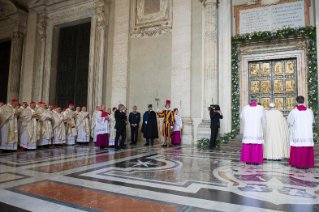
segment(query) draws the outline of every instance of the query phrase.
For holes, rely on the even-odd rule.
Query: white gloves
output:
[[[159,109],[157,109],[157,112],[159,112]]]
[[[169,127],[172,129],[173,129],[173,126]]]
[[[147,124],[147,121],[145,121],[145,124]]]

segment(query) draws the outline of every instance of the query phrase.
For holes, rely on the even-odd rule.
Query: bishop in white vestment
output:
[[[280,160],[284,158],[289,158],[290,151],[289,132],[287,122],[283,115],[281,111],[275,109],[275,104],[270,102],[270,110],[266,112],[266,120],[264,124],[264,141],[263,150],[264,158],[272,160]]]
[[[18,129],[17,118],[20,114],[15,109],[18,104],[18,100],[14,98],[11,102],[1,107],[1,121],[0,125],[1,131],[1,142],[0,149],[5,150],[17,150],[18,140]]]
[[[289,165],[294,166],[298,168],[307,168],[314,167],[314,147],[313,130],[314,116],[312,110],[304,106],[304,97],[298,95],[297,100],[298,107],[292,110],[289,115],[287,121],[290,128],[291,128],[290,143],[291,148],[290,153],[290,158]]]
[[[64,144],[66,141],[66,123],[64,117],[65,116],[61,113],[61,109],[59,106],[57,109],[56,107],[56,111],[53,115],[53,125],[54,135],[52,143],[55,144]]]
[[[97,139],[96,126],[96,114],[100,111],[100,107],[98,105],[97,107],[96,105],[95,110],[92,115],[91,122],[91,137],[93,138],[93,142],[95,143]]]
[[[80,113],[78,113],[76,121],[77,121],[78,134],[77,138],[77,142],[84,143],[89,143],[90,139],[90,122],[89,118],[90,118],[89,114],[86,110],[86,106],[85,108],[83,105],[82,110]]]
[[[241,161],[250,164],[259,164],[263,163],[263,150],[262,146],[264,142],[263,133],[263,123],[265,120],[265,112],[264,108],[256,103],[256,97],[251,97],[252,102],[248,105],[244,106],[242,111],[240,117],[243,121],[244,125],[244,131],[243,135],[241,157]]]
[[[66,130],[67,134],[67,139],[66,144],[69,145],[74,145],[75,143],[75,137],[77,136],[77,132],[75,119],[76,115],[74,111],[73,110],[73,104],[70,104],[68,109],[64,111],[64,113],[63,114],[67,122]]]
[[[47,109],[47,106],[44,102],[41,107],[41,108],[38,109],[37,112],[40,116],[39,124],[40,128],[40,138],[38,142],[38,146],[44,146],[49,145],[52,143],[53,133],[53,127],[52,123],[53,119],[53,113]]]
[[[35,102],[30,102],[30,107],[27,108],[22,110],[20,117],[22,125],[21,128],[21,139],[20,146],[24,149],[36,149],[37,145],[37,142],[39,138],[39,128],[38,124],[39,116],[36,114],[35,109],[36,105]]]

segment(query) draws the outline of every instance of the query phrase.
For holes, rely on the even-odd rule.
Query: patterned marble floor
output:
[[[239,161],[240,153],[240,143],[234,141],[217,151],[199,150],[195,146],[185,145],[164,149],[158,144],[153,147],[144,147],[141,143],[135,147],[129,147],[125,150],[115,151],[111,149],[101,150],[92,146],[80,145],[12,153],[0,153],[0,211],[37,211],[41,212],[60,211],[136,211],[140,212],[155,211],[185,211],[189,212],[208,211],[299,211],[305,212],[319,211],[319,157],[316,155],[316,167],[308,170],[301,170],[289,167],[287,161],[265,161],[264,165],[256,166],[246,165]]]

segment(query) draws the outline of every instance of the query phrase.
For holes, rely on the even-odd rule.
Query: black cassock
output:
[[[146,111],[143,116],[143,124],[141,130],[141,131],[143,134],[144,138],[158,138],[158,133],[157,120],[157,116],[155,112],[153,111]],[[147,120],[147,124],[145,123]]]

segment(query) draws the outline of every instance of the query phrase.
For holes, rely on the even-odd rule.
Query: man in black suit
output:
[[[122,103],[121,105],[120,103],[119,108],[115,113],[115,120],[116,122],[115,127],[116,131],[115,144],[115,148],[118,149],[125,149],[124,143],[126,138],[126,123],[127,119],[125,106]],[[121,139],[120,144],[119,146],[118,141],[121,136]]]
[[[133,106],[133,113],[132,111],[129,115],[129,121],[131,129],[131,141],[130,145],[135,145],[137,143],[138,137],[138,131],[141,118],[141,116],[139,112],[137,112],[137,106]]]
[[[219,127],[220,129],[220,119],[223,119],[223,116],[220,110],[220,109],[219,105],[211,105],[210,109],[211,129],[211,130],[210,149],[214,150],[215,149],[217,144],[216,143],[218,132]]]

